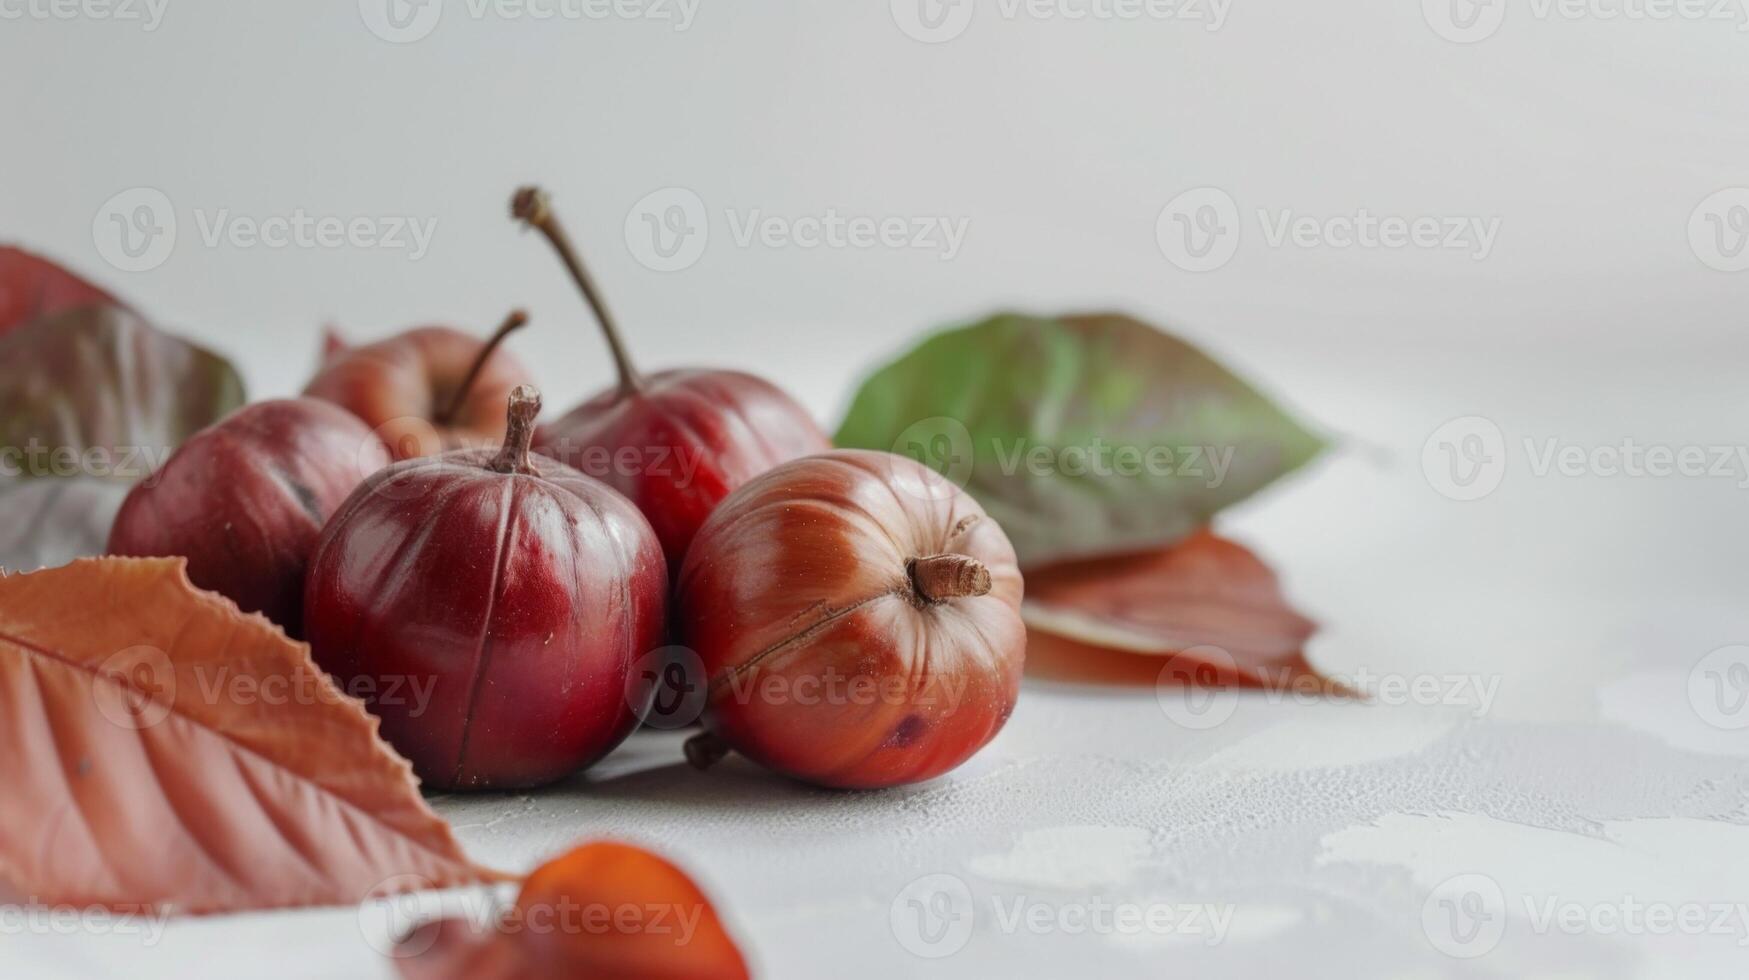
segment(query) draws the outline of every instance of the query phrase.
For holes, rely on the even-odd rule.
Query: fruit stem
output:
[[[968,556],[953,554],[946,554],[914,559],[910,564],[909,575],[914,591],[927,603],[940,603],[954,598],[983,596],[991,591],[992,581],[989,571],[982,563]]]
[[[488,360],[508,336],[525,325],[529,319],[526,312],[520,309],[512,311],[494,334],[490,337],[470,368],[467,374],[447,405],[433,420],[438,426],[449,426],[461,409]]]
[[[504,444],[490,466],[496,472],[506,474],[533,474],[529,458],[530,450],[541,405],[540,392],[532,386],[524,384],[513,389],[509,396],[508,419]]]
[[[539,187],[528,186],[518,190],[513,198],[512,215],[542,233],[555,249],[591,308],[608,343],[618,371],[620,391],[627,395],[642,390],[644,382],[631,360],[616,322],[596,285],[551,209],[549,198]]]
[[[704,770],[709,768],[732,752],[730,746],[716,735],[706,732],[692,737],[684,743],[683,750],[688,761],[695,769]]]

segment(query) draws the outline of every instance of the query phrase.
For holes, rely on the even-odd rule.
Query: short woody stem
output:
[[[494,471],[506,474],[532,472],[529,455],[541,406],[540,391],[529,385],[519,385],[510,394],[506,434],[503,446],[490,466]]]
[[[732,752],[730,746],[716,735],[707,732],[692,737],[682,747],[688,761],[695,769],[704,770],[709,768]]]
[[[531,186],[519,189],[512,198],[512,215],[542,233],[557,253],[591,308],[607,341],[618,371],[621,391],[628,394],[641,390],[645,383],[633,364],[616,322],[601,293],[552,210],[547,195],[540,188]]]
[[[988,569],[980,562],[968,556],[955,554],[946,554],[915,559],[911,562],[909,572],[913,589],[925,602],[936,603],[956,598],[984,596],[992,589],[992,580]]]

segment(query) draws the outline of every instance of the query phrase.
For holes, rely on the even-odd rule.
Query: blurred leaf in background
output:
[[[969,491],[1008,532],[1024,567],[1158,549],[1179,542],[1206,525],[1219,510],[1247,498],[1317,455],[1324,443],[1248,384],[1194,347],[1139,320],[1114,314],[1049,318],[1004,314],[971,326],[943,331],[874,373],[859,390],[835,439],[840,446],[886,450],[914,457]]]

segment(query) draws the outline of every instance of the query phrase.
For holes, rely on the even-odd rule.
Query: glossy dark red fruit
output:
[[[378,433],[398,461],[455,449],[491,446],[505,430],[505,404],[512,388],[529,380],[529,374],[508,351],[497,350],[504,338],[527,322],[526,314],[516,310],[490,339],[484,341],[449,327],[432,326],[416,328],[378,342],[356,347],[345,346],[331,331],[324,342],[325,355],[318,371],[303,394],[345,407]]]
[[[676,587],[676,618],[682,640],[702,661],[708,693],[704,718],[707,731],[688,744],[688,757],[703,766],[731,748],[780,773],[829,787],[876,788],[927,780],[957,766],[992,739],[1009,717],[1018,696],[1027,638],[1019,613],[1024,585],[1008,538],[973,499],[913,460],[883,452],[837,451],[784,464],[747,484],[722,503],[696,537]]]
[[[540,399],[534,389],[521,385],[510,395],[508,430],[502,450],[463,450],[397,463],[366,480],[332,519],[310,565],[305,598],[305,627],[317,662],[382,719],[382,734],[404,755],[429,787],[474,789],[530,787],[560,779],[600,758],[636,727],[646,706],[628,699],[628,677],[637,659],[664,642],[667,582],[664,563],[652,530],[634,506],[603,484],[529,450]]]
[[[81,306],[118,305],[104,290],[82,279],[54,262],[16,247],[0,245],[0,336],[39,317]]]
[[[244,407],[187,440],[157,471],[129,492],[112,526],[107,551],[120,556],[186,556],[190,580],[197,586],[229,596],[242,610],[262,613],[294,636],[302,636],[303,587],[307,565],[327,520],[365,477],[389,464],[388,450],[363,422],[332,404],[311,399],[266,401]]]
[[[605,334],[619,373],[619,382],[543,428],[536,441],[542,451],[610,484],[638,505],[654,527],[673,571],[677,569],[698,529],[727,494],[775,465],[831,448],[829,440],[803,407],[771,383],[744,372],[720,370],[669,370],[646,376],[635,369],[611,313],[539,189],[523,188],[513,200],[513,214],[549,238],[590,305]]]

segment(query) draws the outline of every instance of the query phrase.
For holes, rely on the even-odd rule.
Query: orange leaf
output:
[[[355,903],[375,892],[503,880],[468,862],[446,824],[423,803],[408,765],[376,737],[377,722],[315,667],[304,645],[292,642],[274,625],[188,583],[183,560],[103,558],[30,574],[0,577],[0,734],[0,877],[32,900],[52,905],[149,907],[195,913]]]
[[[490,931],[475,931],[462,919],[448,919],[426,924],[407,937],[397,951],[399,969],[404,980],[568,980],[579,976],[604,980],[745,980],[749,975],[742,955],[723,927],[711,903],[686,874],[666,860],[639,847],[615,842],[594,842],[582,846],[536,870],[525,882],[514,909]]]
[[[1289,606],[1272,571],[1247,549],[1205,530],[1162,552],[1050,566],[1027,573],[1023,615],[1029,628],[1028,669],[1047,676],[1126,683],[1152,683],[1160,676],[1162,657],[1186,673],[1183,682],[1261,687],[1303,681],[1316,675],[1302,652],[1317,625]]]

